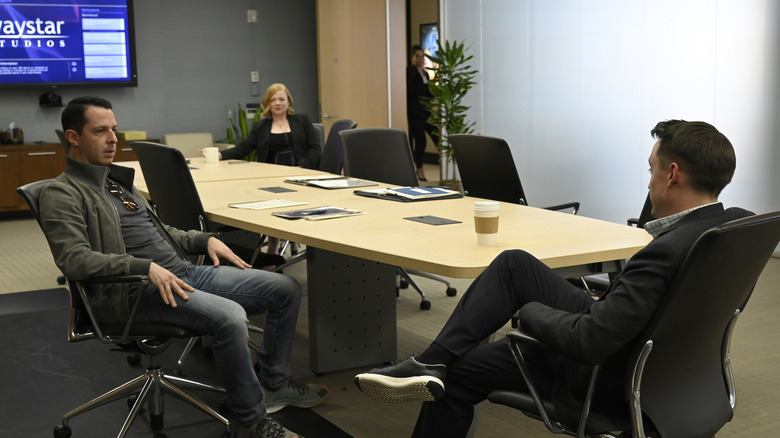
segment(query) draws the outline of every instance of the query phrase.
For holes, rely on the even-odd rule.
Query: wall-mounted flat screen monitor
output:
[[[42,85],[47,86],[82,85],[107,86],[137,86],[133,13],[133,0],[0,0],[0,86]]]
[[[424,54],[436,56],[438,48],[439,31],[438,30],[438,23],[420,24],[420,43],[423,50]],[[439,67],[433,63],[427,56],[424,62],[424,66],[428,73],[430,81],[434,78],[435,71],[434,73],[433,67]]]

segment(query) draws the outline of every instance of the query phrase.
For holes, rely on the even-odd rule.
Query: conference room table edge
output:
[[[475,279],[499,253],[505,250],[526,249],[552,269],[570,269],[576,266],[584,267],[584,272],[599,272],[603,264],[628,259],[652,239],[644,230],[610,222],[578,216],[562,220],[597,223],[613,228],[615,236],[607,236],[614,241],[612,246],[600,238],[598,249],[582,247],[564,256],[550,255],[518,245],[515,240],[505,238],[510,227],[522,227],[522,223],[513,224],[507,216],[508,212],[524,209],[552,218],[569,214],[501,202],[502,214],[497,245],[490,247],[477,246],[471,223],[469,204],[483,199],[466,197],[458,200],[431,200],[412,203],[429,206],[425,210],[434,214],[448,202],[459,202],[462,208],[455,219],[462,223],[461,228],[469,234],[472,244],[462,243],[459,250],[485,254],[478,262],[453,264],[451,260],[443,262],[432,258],[419,257],[413,250],[386,252],[389,248],[373,249],[366,248],[363,242],[347,243],[334,241],[334,236],[328,234],[318,235],[302,231],[297,233],[284,218],[269,218],[270,213],[292,208],[280,208],[265,210],[251,219],[241,218],[240,210],[227,206],[232,202],[246,202],[268,198],[284,198],[287,193],[262,192],[254,189],[271,187],[294,191],[293,199],[305,199],[308,203],[297,208],[316,206],[318,197],[331,198],[333,194],[340,194],[338,201],[349,205],[339,205],[350,209],[353,203],[363,206],[382,206],[403,211],[413,204],[361,197],[352,194],[353,189],[330,190],[287,183],[284,179],[291,176],[329,174],[315,170],[271,164],[232,160],[206,164],[203,157],[190,158],[194,181],[201,197],[207,217],[210,221],[280,238],[330,251],[342,253],[369,260],[423,271],[454,278]],[[138,161],[116,163],[136,170],[135,186],[149,199],[149,195]],[[253,194],[242,195],[234,192],[248,185]],[[353,218],[335,218],[326,221],[349,221]],[[217,197],[210,189],[221,185],[226,189],[217,189]],[[385,184],[376,183],[376,187],[391,187]],[[406,223],[410,227],[421,225]]]
[[[321,238],[236,219],[231,216],[207,211],[206,216],[210,221],[262,234],[269,235],[301,244],[369,260],[454,278],[469,279],[477,278],[489,265],[484,263],[454,266],[432,260],[423,260],[410,256],[405,256],[401,254],[389,255],[380,251],[367,249],[358,245],[350,245],[338,244],[326,238]],[[582,253],[558,257],[544,257],[540,259],[544,264],[553,269],[572,268],[579,265],[589,273],[610,272],[611,268],[605,271],[596,267],[596,265],[630,258],[635,253],[645,246],[647,242],[637,245]],[[505,250],[522,249],[511,245],[496,245],[491,247],[493,258]],[[350,220],[348,218],[331,220]],[[471,198],[475,201],[480,199]]]

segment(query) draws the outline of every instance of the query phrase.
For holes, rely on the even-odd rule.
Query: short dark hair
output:
[[[108,100],[95,96],[80,96],[69,101],[61,115],[61,122],[63,132],[71,129],[81,134],[83,133],[83,128],[87,122],[85,114],[87,106],[96,106],[111,110],[112,106]],[[70,151],[70,145],[68,141],[64,146],[66,150],[67,155]]]
[[[82,96],[73,99],[67,104],[61,115],[61,122],[63,131],[71,129],[81,134],[84,126],[87,121],[85,115],[87,106],[96,106],[111,110],[112,106],[110,102],[103,98],[95,96]]]
[[[415,52],[419,50],[424,52],[423,47],[422,49],[421,45],[412,45],[410,53],[410,56],[414,55]]]
[[[736,158],[732,144],[725,135],[721,133],[713,126],[705,122],[698,121],[690,122],[683,120],[666,120],[658,123],[651,131],[651,135],[660,141],[657,153],[658,157],[666,162],[676,162],[691,178],[691,184],[695,189],[718,196],[725,186],[731,182],[736,166]]]

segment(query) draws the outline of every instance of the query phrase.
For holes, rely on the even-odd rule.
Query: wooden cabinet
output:
[[[129,161],[136,161],[138,160],[130,145],[130,142],[122,140],[118,140],[116,151],[115,153],[114,162]],[[160,141],[154,139],[145,140],[143,141],[158,142]]]
[[[29,209],[26,203],[16,192],[16,188],[27,183],[57,176],[64,170],[66,161],[65,151],[60,143],[45,143],[43,144],[21,145],[8,145],[0,146],[0,180],[2,184],[0,188],[0,211],[12,211]]]
[[[48,178],[53,178],[64,171],[66,163],[66,156],[63,146],[59,143],[43,143],[39,144],[15,145],[0,145],[0,212],[23,210],[29,209],[26,203],[16,192],[16,188],[27,183]],[[136,161],[137,157],[132,150],[128,141],[118,141],[114,162]],[[151,139],[150,141],[157,142],[157,140]]]
[[[60,144],[55,147],[43,148],[36,150],[22,150],[18,152],[19,180],[20,185],[59,175],[65,169],[66,157],[64,150]]]
[[[5,146],[0,149],[0,211],[15,210],[23,201],[21,197],[17,194],[15,190],[18,185],[19,180],[18,175],[18,157],[19,153],[15,151],[8,151]]]

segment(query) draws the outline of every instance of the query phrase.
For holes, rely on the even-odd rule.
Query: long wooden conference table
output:
[[[396,359],[396,266],[458,278],[475,278],[504,250],[523,249],[568,277],[603,272],[617,272],[623,263],[652,239],[644,230],[605,221],[532,207],[501,203],[499,234],[496,246],[477,246],[473,223],[473,198],[401,202],[358,196],[350,189],[325,189],[284,182],[286,177],[313,174],[317,171],[261,163],[229,164],[225,162],[208,164],[197,158],[192,160],[193,176],[209,220],[307,245],[310,366],[317,373],[381,363]],[[302,219],[291,220],[273,216],[272,212],[315,207],[332,206],[361,210],[364,214],[316,221]],[[259,210],[235,208],[228,204],[262,201],[273,199],[306,202],[298,206]],[[409,219],[430,216],[457,221],[446,225],[430,225]],[[144,192],[144,184],[136,177],[137,186]]]
[[[206,182],[251,179],[263,177],[285,177],[293,174],[300,175],[311,175],[323,173],[313,170],[265,163],[249,162],[242,160],[227,160],[216,163],[206,163],[204,158],[188,158],[191,174],[195,183]],[[135,178],[134,183],[142,192],[146,193],[146,186],[139,161],[126,161],[114,163],[121,166],[133,168],[135,172]]]

